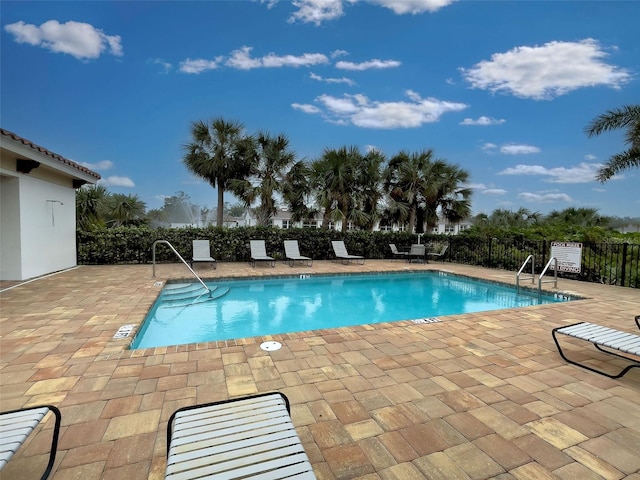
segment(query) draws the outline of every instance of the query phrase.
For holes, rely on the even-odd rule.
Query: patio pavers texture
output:
[[[155,279],[149,265],[83,266],[0,292],[0,411],[41,404],[54,404],[60,408],[63,420],[53,479],[159,479],[164,478],[167,422],[172,412],[183,406],[276,390],[284,392],[291,400],[293,421],[319,479],[405,480],[418,479],[640,479],[640,369],[635,369],[618,381],[564,363],[551,339],[551,328],[584,320],[634,333],[633,315],[640,314],[639,290],[559,279],[559,290],[582,296],[583,300],[516,309],[441,317],[441,323],[417,324],[409,321],[140,350],[125,350],[131,339],[112,339],[120,325],[140,324],[160,290],[155,282],[189,277],[184,265],[157,265]],[[206,278],[330,272],[392,271],[432,269],[514,284],[515,273],[449,264],[410,265],[404,262],[367,260],[364,266],[315,261],[313,267],[261,266],[254,268],[238,263],[220,263],[216,271],[200,265],[196,270]],[[31,437],[0,475],[3,480],[38,478],[45,464],[53,421],[49,421]],[[575,343],[570,353],[607,369],[625,362],[599,353],[588,345]],[[284,344],[279,351],[265,352],[258,347],[264,340],[276,340]]]

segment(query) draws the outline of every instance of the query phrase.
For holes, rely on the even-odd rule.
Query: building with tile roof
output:
[[[94,184],[101,178],[99,174],[14,133],[0,128],[0,280],[25,280],[76,266],[76,219],[75,190],[87,183]]]

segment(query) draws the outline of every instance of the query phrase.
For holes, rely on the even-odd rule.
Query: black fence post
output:
[[[626,263],[627,251],[629,243],[625,242],[624,244],[623,242],[622,256],[621,277],[620,282],[620,286],[625,286],[626,272]]]
[[[491,268],[492,266],[492,254],[493,238],[491,238],[489,239],[488,258],[488,267]]]

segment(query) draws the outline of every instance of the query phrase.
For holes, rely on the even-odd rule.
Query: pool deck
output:
[[[639,334],[632,317],[640,313],[640,290],[559,279],[558,290],[581,296],[582,300],[515,309],[441,317],[439,323],[419,324],[409,321],[141,350],[125,350],[131,339],[112,339],[120,325],[140,324],[161,288],[155,282],[189,277],[184,265],[157,265],[155,279],[150,265],[108,266],[83,266],[10,288],[0,293],[0,411],[50,403],[60,408],[63,420],[53,480],[131,480],[164,478],[168,416],[183,406],[276,390],[285,393],[291,401],[293,422],[319,479],[403,480],[422,479],[640,479],[640,369],[635,369],[617,381],[565,363],[559,356],[551,337],[551,328],[584,320]],[[515,273],[446,263],[410,264],[400,261],[367,260],[365,265],[316,261],[311,268],[219,263],[217,271],[199,263],[195,270],[205,278],[313,273],[353,273],[434,269],[514,285]],[[52,420],[22,447],[1,473],[2,480],[39,478],[47,460]],[[569,342],[571,355],[607,369],[628,363],[597,351],[585,343]],[[266,353],[258,347],[265,339],[281,341],[282,349]]]

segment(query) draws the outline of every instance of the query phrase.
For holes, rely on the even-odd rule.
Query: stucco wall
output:
[[[19,196],[20,200],[20,219],[21,229],[20,236],[22,241],[20,281],[48,273],[76,266],[75,209],[75,189],[26,175],[20,178]]]
[[[0,231],[0,279],[22,279],[21,274],[20,215],[18,199],[19,185],[19,178],[1,175],[0,178],[0,222],[1,226]]]

